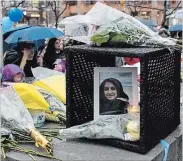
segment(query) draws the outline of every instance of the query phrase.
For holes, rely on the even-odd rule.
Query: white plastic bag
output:
[[[63,75],[64,73],[53,70],[47,68],[41,67],[35,67],[37,68],[32,68],[32,72],[35,78],[38,80],[46,78],[57,75]]]

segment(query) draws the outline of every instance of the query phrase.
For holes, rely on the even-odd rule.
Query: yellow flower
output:
[[[127,125],[126,126],[127,132],[130,133],[140,133],[140,127],[139,123],[136,122],[138,121],[129,121]]]

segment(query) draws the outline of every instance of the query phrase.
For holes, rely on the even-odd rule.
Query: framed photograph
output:
[[[128,105],[138,105],[138,84],[137,67],[95,67],[94,70],[94,119],[104,115],[115,115],[127,113],[127,109]]]

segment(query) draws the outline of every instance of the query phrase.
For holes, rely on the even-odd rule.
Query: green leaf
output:
[[[1,137],[1,143],[5,141],[6,139],[6,137]]]
[[[111,38],[116,36],[120,34],[116,32],[110,32],[110,36]]]
[[[118,35],[120,34],[117,35],[113,37],[112,37],[111,41],[120,42],[126,42],[128,38],[128,36],[124,34],[122,34]]]
[[[92,42],[101,44],[107,42],[110,38],[110,36],[108,35],[95,35],[93,36],[92,36],[91,40]]]

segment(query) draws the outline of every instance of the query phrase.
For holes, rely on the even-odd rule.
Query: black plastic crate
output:
[[[91,47],[83,45],[73,46],[65,48],[67,67],[66,79],[67,81],[67,127],[81,124],[93,120],[94,87],[94,67],[115,67],[115,60],[116,56],[121,57],[131,57],[140,58],[141,75],[140,90],[140,140],[137,142],[132,142],[119,140],[109,139],[100,142],[108,143],[111,145],[126,149],[140,153],[146,153],[164,138],[170,134],[180,123],[180,71],[181,53],[178,51],[171,52],[167,49],[163,48],[118,48],[96,47]]]

